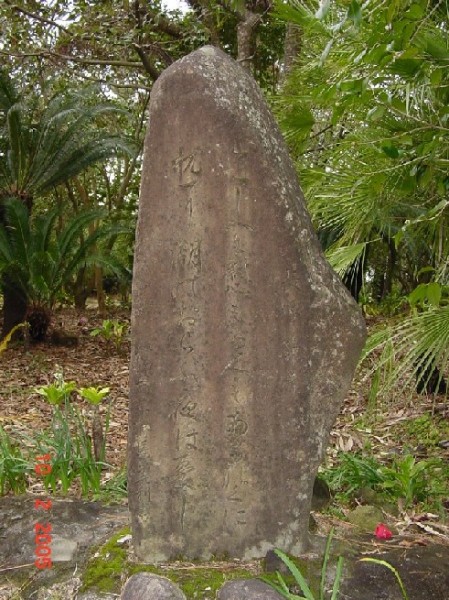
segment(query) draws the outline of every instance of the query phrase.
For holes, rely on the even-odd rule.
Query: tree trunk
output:
[[[282,75],[282,83],[284,83],[286,78],[292,69],[299,56],[301,45],[301,29],[296,25],[289,23],[287,26],[284,42],[284,61]]]
[[[17,325],[25,321],[28,306],[26,298],[21,290],[18,290],[16,286],[12,285],[4,276],[2,280],[3,304],[3,316],[2,339]],[[21,334],[20,331],[16,333],[18,338]]]
[[[76,309],[81,311],[86,308],[86,301],[88,296],[88,292],[87,287],[85,281],[85,268],[83,268],[78,271],[74,284],[73,289],[74,301]]]
[[[106,315],[106,299],[103,284],[103,269],[99,266],[95,266],[95,283],[96,293],[98,305],[98,312],[100,316],[105,317]]]
[[[254,51],[254,31],[261,19],[261,16],[246,9],[244,15],[237,27],[237,33],[238,53],[237,60],[245,70],[251,71]]]
[[[389,239],[384,241],[386,241],[388,248],[388,256],[387,263],[385,271],[385,287],[384,292],[385,296],[390,295],[392,292],[394,278],[394,274],[396,267],[397,254],[394,242],[392,239]]]

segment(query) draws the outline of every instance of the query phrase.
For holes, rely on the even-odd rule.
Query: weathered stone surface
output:
[[[246,558],[261,557],[274,546],[298,554],[306,545],[313,481],[327,444],[329,432],[351,380],[364,338],[364,327],[360,312],[323,256],[307,213],[295,171],[280,133],[254,80],[221,51],[206,46],[169,67],[153,87],[143,169],[133,284],[133,295],[128,488],[135,551],[140,560],[157,562],[178,556],[206,559],[215,554]]]
[[[179,588],[167,578],[148,573],[137,573],[129,578],[123,589],[121,596],[121,600],[185,600],[185,596]]]
[[[102,592],[98,592],[90,591],[88,592],[76,595],[76,600],[117,600],[117,594],[109,594]]]
[[[236,580],[225,583],[219,591],[217,596],[217,600],[279,600],[283,597],[279,593],[267,584],[262,581],[254,579],[250,579],[246,580]]]
[[[348,514],[348,521],[363,531],[369,533],[374,533],[376,526],[384,520],[383,512],[381,508],[369,505],[359,505]]]

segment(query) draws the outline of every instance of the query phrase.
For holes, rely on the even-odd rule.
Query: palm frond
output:
[[[84,141],[84,143],[77,145],[73,144],[63,149],[54,156],[54,161],[45,173],[40,173],[40,179],[34,177],[32,181],[33,186],[39,194],[45,192],[78,175],[93,165],[117,155],[121,153],[132,155],[134,151],[133,147],[120,137],[116,136],[105,136],[100,139],[95,139]]]
[[[28,264],[28,253],[30,245],[31,234],[28,209],[20,200],[14,198],[4,203],[5,218],[5,222],[3,226],[5,232],[16,261],[20,264],[24,266]]]
[[[376,367],[383,375],[383,391],[390,391],[396,388],[404,388],[408,386],[424,373],[428,380],[436,367],[442,373],[447,372],[449,365],[449,306],[437,307],[431,307],[423,312],[411,315],[395,325],[387,327],[372,334],[367,340],[362,359],[380,352],[380,356],[376,360]]]
[[[12,90],[11,81],[0,74],[0,104],[2,93],[2,80],[4,85],[4,104],[9,109],[5,113],[5,127],[0,134],[1,152],[8,156],[8,162],[1,161],[0,174],[0,191],[9,189],[13,193],[19,193],[31,199],[44,194],[95,164],[120,154],[135,155],[136,149],[121,136],[113,134],[101,123],[101,119],[111,114],[126,114],[124,110],[109,103],[98,102],[91,90],[74,94],[54,96],[43,113],[34,116],[27,103],[17,98],[18,94]],[[9,103],[13,99],[17,101],[13,104]]]
[[[8,159],[9,168],[13,179],[15,180],[17,189],[21,189],[24,180],[26,176],[27,166],[27,149],[26,130],[24,130],[22,116],[23,107],[19,102],[10,108],[6,117],[7,123],[9,144]]]
[[[342,278],[354,263],[362,258],[368,244],[368,242],[363,242],[358,244],[354,244],[350,246],[345,246],[335,245],[326,251],[326,256],[329,262],[336,272],[341,276]]]

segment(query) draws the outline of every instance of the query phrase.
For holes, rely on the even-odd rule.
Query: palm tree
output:
[[[449,365],[447,352],[449,267],[447,257],[449,253],[449,126],[447,114],[449,92],[447,32],[449,25],[445,2],[425,3],[414,0],[400,0],[393,2],[324,2],[316,12],[316,3],[290,0],[279,4],[279,13],[301,28],[301,54],[276,103],[281,124],[297,162],[313,220],[326,243],[328,258],[344,279],[364,281],[375,302],[398,298],[397,306],[409,305],[409,309],[398,318],[395,325],[370,339],[366,351],[384,349],[385,365],[394,362],[393,375],[387,382],[415,380],[418,391],[443,391]],[[417,309],[413,305],[415,290],[433,290]],[[434,292],[441,289],[437,300]]]
[[[16,198],[4,202],[4,218],[5,226],[0,228],[0,274],[24,300],[28,308],[26,317],[31,339],[38,341],[45,339],[51,318],[51,313],[58,297],[72,282],[79,268],[100,265],[120,276],[125,269],[108,253],[102,253],[97,250],[100,241],[124,232],[129,234],[129,228],[114,226],[97,225],[103,216],[100,210],[87,210],[66,219],[62,229],[56,226],[61,215],[61,209],[55,209],[30,217],[28,207]],[[92,224],[96,224],[91,234],[86,236],[86,232]]]
[[[97,162],[106,160],[120,152],[133,153],[125,139],[95,125],[99,118],[119,109],[108,103],[99,104],[94,98],[91,89],[68,95],[58,95],[52,98],[46,107],[39,111],[38,101],[28,101],[16,90],[11,78],[5,71],[0,69],[0,228],[6,227],[5,208],[8,199],[19,199],[28,210],[29,217],[36,199],[48,195],[57,187],[84,171]],[[16,324],[24,320],[28,306],[22,289],[14,284],[9,273],[4,272],[0,284],[3,295],[3,335],[7,334]]]
[[[319,11],[309,7],[317,3],[291,1],[279,4],[279,12],[302,29],[301,54],[282,92],[276,101],[279,117],[292,152],[296,154],[302,182],[317,229],[332,237],[329,255],[340,268],[351,268],[357,258],[365,258],[365,264],[385,285],[380,296],[390,293],[395,283],[400,292],[410,293],[419,281],[416,273],[423,267],[438,267],[447,250],[447,208],[449,137],[447,110],[449,95],[447,32],[449,24],[442,3],[426,8],[417,0],[399,0],[394,3],[353,1],[350,8],[344,0],[323,3]]]

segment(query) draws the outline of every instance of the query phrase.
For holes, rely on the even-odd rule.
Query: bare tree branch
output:
[[[67,29],[65,27],[54,21],[43,17],[35,13],[30,12],[24,8],[12,3],[10,0],[4,0],[4,3],[9,6],[11,9],[24,14],[33,19],[47,24],[59,29],[70,36],[74,35]]]
[[[79,57],[57,53],[49,50],[45,50],[32,52],[14,53],[0,50],[0,55],[13,57],[15,58],[38,57],[43,57],[60,59],[62,60],[75,62],[79,64],[123,67],[142,68],[143,64],[139,61],[111,60],[94,59]]]
[[[149,55],[147,55],[141,47],[137,44],[133,44],[134,49],[140,58],[143,66],[145,70],[150,76],[155,82],[160,75],[160,73],[155,66]]]
[[[179,39],[184,36],[184,32],[182,28],[176,24],[167,19],[159,13],[150,8],[147,9],[147,14],[151,19],[153,25],[155,29],[172,37],[172,38]]]

